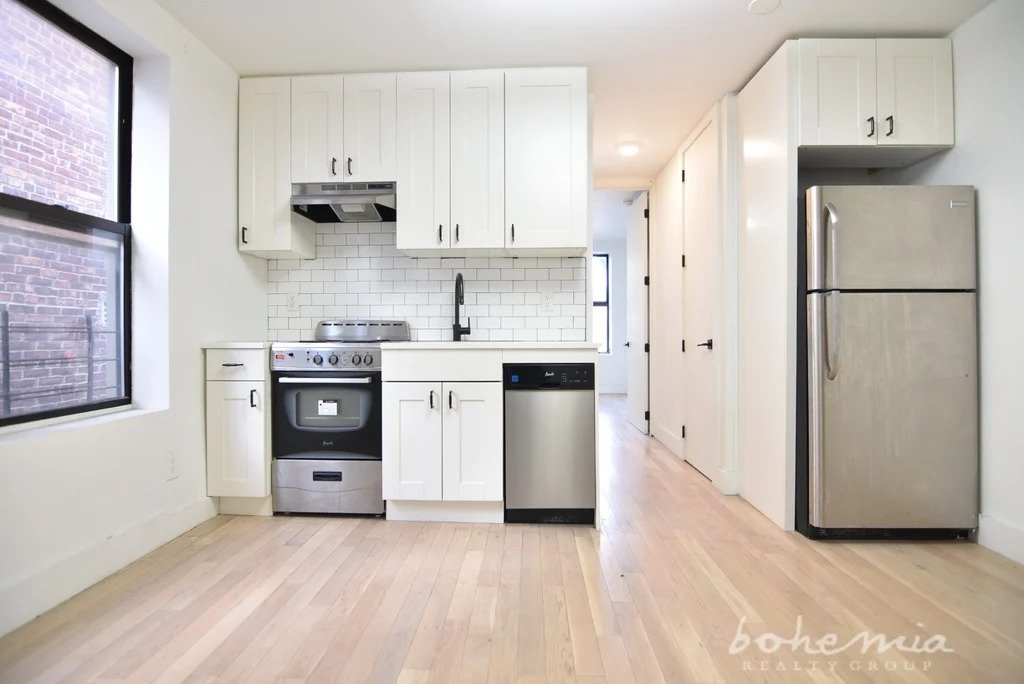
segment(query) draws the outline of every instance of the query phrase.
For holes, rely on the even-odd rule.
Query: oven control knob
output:
[[[331,365],[335,365],[337,364],[339,359],[336,355],[332,354],[329,358],[328,360]]]
[[[352,364],[354,365],[358,365],[360,364],[362,359],[361,358],[358,354],[357,354],[352,357]]]
[[[364,365],[370,365],[373,363],[373,359],[372,355],[368,354],[367,354],[363,357],[363,361]]]
[[[313,363],[317,365],[321,365],[323,362],[323,357],[318,354],[313,357]]]

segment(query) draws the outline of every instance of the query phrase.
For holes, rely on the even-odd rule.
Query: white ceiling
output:
[[[655,174],[719,95],[740,88],[785,38],[803,36],[936,36],[945,34],[986,4],[989,0],[782,0],[782,7],[771,15],[753,16],[746,11],[747,0],[391,0],[157,0],[242,75],[419,70],[552,65],[584,65],[590,68],[590,89],[594,99],[594,181],[610,187],[633,187]],[[643,147],[637,156],[623,159],[614,148],[622,140],[638,140]]]

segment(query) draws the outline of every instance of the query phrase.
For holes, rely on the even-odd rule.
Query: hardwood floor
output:
[[[625,422],[621,398],[602,400],[601,427],[603,530],[558,526],[394,523],[368,519],[216,517],[0,640],[0,681],[237,681],[324,680],[350,682],[545,681],[627,682],[750,681],[1024,681],[1024,567],[971,543],[822,543],[780,531],[741,499],[719,495],[707,480]],[[863,631],[891,640],[904,635],[906,647],[940,634],[950,652],[912,653],[855,646],[833,656],[807,654],[804,647],[834,632],[842,645]],[[799,619],[806,643],[765,654],[753,642],[742,653],[729,654],[741,620],[744,634],[771,648],[772,633],[792,639]]]

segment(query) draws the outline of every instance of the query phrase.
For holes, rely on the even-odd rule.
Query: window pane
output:
[[[14,212],[0,209],[0,419],[125,397],[122,340],[122,237],[102,230],[79,232],[35,223]]]
[[[608,259],[607,255],[595,255],[593,261],[592,277],[593,281],[593,296],[595,302],[605,302],[607,295],[608,273]]]
[[[14,0],[0,0],[0,192],[116,220],[117,142],[116,65]]]
[[[593,306],[594,341],[599,344],[598,353],[608,353],[609,330],[608,329],[608,306]]]

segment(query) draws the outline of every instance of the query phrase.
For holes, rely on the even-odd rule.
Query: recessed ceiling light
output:
[[[635,156],[640,150],[640,143],[629,141],[631,142],[623,142],[618,144],[617,149],[619,154],[623,156]]]
[[[772,13],[780,6],[780,0],[750,0],[748,7],[748,12],[755,15]]]

